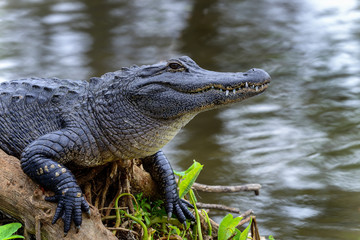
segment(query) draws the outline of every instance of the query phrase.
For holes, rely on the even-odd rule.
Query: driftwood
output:
[[[212,186],[203,184],[195,183],[194,183],[192,187],[194,189],[200,191],[218,193],[228,193],[232,192],[249,191],[254,191],[255,195],[259,195],[259,192],[261,188],[261,185],[259,184],[251,184],[232,186],[226,186],[214,185]]]
[[[236,213],[240,214],[241,212],[238,208],[234,208],[230,207],[220,204],[212,204],[197,202],[196,204],[197,208],[202,209],[213,209],[225,211],[229,212]]]

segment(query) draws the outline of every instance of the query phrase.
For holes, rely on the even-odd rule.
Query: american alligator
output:
[[[73,221],[78,230],[82,222],[82,211],[89,213],[89,207],[72,173],[66,166],[75,166],[79,168],[99,166],[120,159],[142,159],[145,168],[159,186],[165,200],[165,207],[169,217],[173,212],[182,223],[187,219],[194,219],[193,215],[188,209],[186,203],[179,199],[174,175],[170,164],[161,149],[198,113],[243,100],[263,92],[268,86],[271,77],[262,69],[252,69],[243,73],[222,73],[201,69],[190,57],[182,57],[164,62],[139,67],[123,68],[119,71],[107,73],[100,77],[95,77],[87,81],[78,81],[53,78],[29,78],[9,81],[0,83],[0,148],[8,154],[20,159],[23,171],[33,180],[45,188],[54,192],[54,196],[45,198],[45,200],[58,203],[53,220],[53,225],[61,216],[64,221],[64,231],[66,235]]]

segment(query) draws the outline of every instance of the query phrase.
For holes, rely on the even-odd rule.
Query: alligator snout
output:
[[[250,78],[252,81],[261,82],[269,83],[271,80],[271,78],[269,74],[265,71],[261,69],[257,68],[253,68],[249,70],[248,71],[243,73],[243,76]]]

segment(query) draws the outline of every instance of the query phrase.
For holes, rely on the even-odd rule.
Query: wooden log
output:
[[[96,209],[92,208],[90,219],[83,215],[83,222],[80,230],[77,234],[73,225],[67,236],[63,238],[63,224],[61,220],[52,226],[51,222],[56,208],[56,204],[44,201],[44,194],[37,184],[24,174],[20,166],[19,160],[6,154],[0,150],[0,164],[1,168],[0,177],[0,211],[23,223],[25,227],[25,237],[29,238],[30,234],[34,234],[37,239],[70,239],[74,240],[81,239],[117,239],[110,231],[105,228],[101,221],[100,215]]]

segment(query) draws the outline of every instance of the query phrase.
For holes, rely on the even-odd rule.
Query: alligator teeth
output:
[[[242,87],[235,88],[231,90],[219,88],[214,86],[212,86],[206,89],[199,90],[199,92],[204,93],[210,90],[215,90],[221,92],[225,92],[225,96],[229,96],[231,92],[235,95],[238,91],[242,91],[252,89],[257,92],[260,91],[262,91],[266,86],[267,88],[267,83],[260,85],[256,85],[246,82],[245,81],[245,85],[240,86]]]

